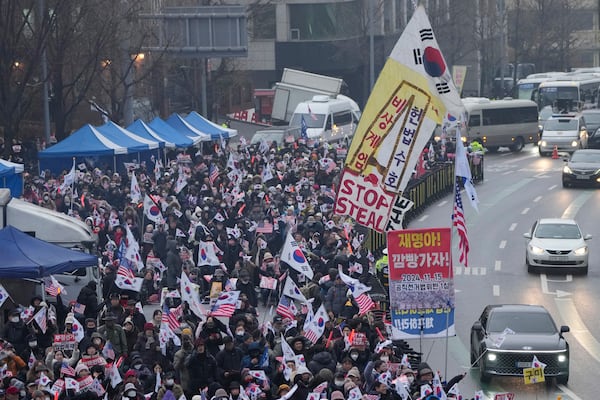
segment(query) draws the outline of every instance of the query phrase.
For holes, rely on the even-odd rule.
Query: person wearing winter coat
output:
[[[28,359],[29,354],[25,354],[27,345],[26,338],[29,332],[27,327],[20,316],[20,312],[17,308],[10,312],[9,319],[5,326],[1,337],[14,346],[14,353],[24,359]]]
[[[166,246],[167,252],[166,256],[167,278],[167,288],[172,289],[179,287],[177,280],[181,276],[182,266],[182,261],[180,257],[179,252],[177,248],[177,243],[175,239],[168,239]]]
[[[333,373],[335,372],[337,363],[331,352],[323,350],[317,352],[313,355],[311,360],[308,364],[308,368],[315,376],[323,369],[328,369]]]
[[[347,294],[348,288],[339,275],[337,275],[333,286],[329,288],[325,300],[325,308],[329,315],[332,320],[341,315],[344,310],[345,305],[347,301]]]
[[[163,356],[161,352],[158,334],[154,331],[154,327],[151,322],[147,322],[143,328],[143,332],[139,333],[138,339],[133,348],[133,350],[139,352],[139,353],[144,364],[148,366],[152,365],[156,362],[163,361]]]
[[[84,314],[85,318],[91,318],[96,319],[98,315],[98,299],[96,291],[97,287],[96,281],[90,281],[81,289],[77,298],[76,302],[85,306]]]
[[[224,346],[223,350],[219,351],[215,357],[217,365],[218,377],[219,382],[226,388],[233,381],[241,381],[241,372],[240,367],[244,354],[242,350],[235,346],[233,339],[229,336],[225,336],[223,339]]]
[[[196,349],[185,359],[185,366],[189,373],[189,384],[188,389],[190,394],[198,394],[211,383],[217,381],[217,365],[213,356],[206,351],[204,338],[197,338],[194,344]]]

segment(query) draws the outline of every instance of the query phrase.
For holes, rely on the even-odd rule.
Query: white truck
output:
[[[324,95],[334,99],[340,94],[344,83],[342,79],[286,68],[285,68],[282,75],[281,81],[275,84],[275,91],[271,119],[280,123],[289,123],[294,112],[299,103],[312,100],[315,95]]]
[[[0,189],[0,229],[10,225],[41,240],[64,247],[86,251],[91,251],[95,246],[97,240],[90,229],[85,223],[67,215],[38,206],[20,199],[12,197],[9,189]],[[63,297],[63,301],[67,302],[76,298],[81,288],[91,280],[99,281],[100,276],[98,267],[82,268],[69,273],[62,274],[55,276],[59,282],[65,286],[67,293]],[[14,301],[27,306],[33,294],[41,295],[40,286],[37,282],[25,280],[0,279],[3,286],[7,289]]]

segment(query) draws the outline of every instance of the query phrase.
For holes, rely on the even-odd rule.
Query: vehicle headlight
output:
[[[496,361],[497,357],[498,356],[494,353],[488,352],[487,355],[487,360],[492,362]]]
[[[543,139],[540,143],[542,147],[546,147],[547,146],[547,142],[544,140]]]
[[[565,165],[563,168],[563,173],[568,174],[572,174],[572,171],[568,165]]]
[[[583,255],[587,254],[588,249],[587,246],[583,246],[579,248],[578,248],[573,251],[575,255],[579,256],[583,256]]]
[[[540,247],[533,245],[529,245],[529,249],[531,253],[536,255],[540,255],[544,253],[544,249]]]
[[[567,361],[567,356],[564,354],[559,354],[557,358],[558,362],[563,363]]]
[[[579,144],[578,141],[574,140],[573,142],[572,140],[571,146],[574,147],[578,147]]]

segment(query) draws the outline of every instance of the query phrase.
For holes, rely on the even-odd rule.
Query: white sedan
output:
[[[579,226],[573,219],[547,218],[537,220],[534,224],[530,232],[524,234],[524,238],[528,239],[526,250],[526,263],[529,272],[533,272],[538,269],[545,268],[575,268],[584,274],[587,274],[588,268],[588,259],[589,251],[586,241],[593,237],[589,234],[583,235]]]

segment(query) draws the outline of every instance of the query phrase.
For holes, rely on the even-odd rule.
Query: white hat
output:
[[[388,255],[388,251],[387,247],[383,249],[382,252],[384,255]]]

